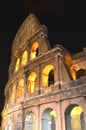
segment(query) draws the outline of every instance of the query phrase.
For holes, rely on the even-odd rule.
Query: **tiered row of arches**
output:
[[[86,113],[84,97],[81,95],[83,91],[81,93],[75,92],[74,94],[71,98],[72,92],[68,91],[69,90],[74,90],[75,91],[74,87],[78,87],[80,82],[78,83],[74,83],[74,81],[82,76],[86,76],[86,70],[82,68],[85,66],[79,67],[78,62],[77,64],[78,68],[77,71],[74,67],[74,63],[72,59],[72,57],[68,51],[59,45],[51,50],[47,37],[47,28],[44,26],[40,25],[34,16],[30,15],[18,32],[14,40],[12,50],[12,54],[11,63],[9,67],[9,78],[5,91],[5,102],[3,114],[3,124],[2,126],[4,130],[85,130],[86,128],[85,124],[86,120]],[[65,87],[62,86],[61,82],[65,82],[67,83],[62,85],[68,85]],[[72,80],[71,84],[68,82]],[[79,95],[75,96],[75,93]],[[65,90],[65,95],[64,92],[64,88]],[[77,103],[78,104],[73,104],[73,103]],[[83,101],[83,103],[80,102]],[[52,90],[54,91],[49,91]],[[59,94],[62,93],[61,95]]]
[[[6,96],[5,104],[5,108],[8,108],[8,104],[14,104],[14,103],[27,97],[29,97],[27,96],[36,92],[40,89],[44,89],[49,87],[53,85],[54,88],[54,83],[57,81],[59,75],[57,72],[56,77],[57,79],[55,79],[55,75],[56,71],[55,73],[56,67],[55,69],[55,64],[46,64],[42,69],[40,76],[40,81],[39,81],[39,77],[37,76],[39,76],[38,72],[34,71],[31,72],[26,75],[28,76],[24,76],[23,74],[23,77],[17,80],[10,85],[10,89],[9,90],[11,91],[7,91]],[[86,70],[82,69],[81,69],[77,71],[76,74],[76,78],[80,78],[80,76],[86,76]],[[24,51],[22,55],[22,59],[21,61],[22,65],[25,65],[27,62],[27,51]],[[40,84],[39,86],[39,82],[42,82]],[[18,69],[18,66],[17,67]]]
[[[31,47],[30,52],[31,53],[27,53],[30,51],[26,50],[22,53],[21,58],[19,57],[18,56],[15,62],[15,65],[14,72],[17,72],[19,69],[27,64],[29,60],[31,60],[37,57],[39,53],[38,51],[39,47],[39,43],[38,42],[34,42]]]
[[[15,125],[13,125],[12,120],[13,120],[11,116],[10,119],[8,121],[8,127],[7,125],[3,126],[6,128],[4,129],[8,128],[8,130],[12,130],[14,128],[17,130],[21,129],[23,128],[21,127],[25,127],[23,129],[25,130],[35,130],[37,128],[36,123],[37,125],[37,120],[40,120],[38,121],[40,124],[40,129],[43,130],[56,130],[60,127],[58,127],[58,122],[57,122],[59,118],[55,109],[51,107],[50,109],[50,107],[45,109],[44,109],[40,117],[39,118],[35,117],[38,115],[35,115],[35,114],[32,110],[27,112],[25,116],[23,118],[21,114],[18,114],[16,120]],[[85,124],[86,116],[82,107],[77,104],[72,104],[68,106],[65,111],[64,115],[65,119],[63,119],[65,123],[65,130],[85,130],[86,128]],[[24,123],[24,126],[23,125]]]
[[[27,78],[23,77],[17,81],[16,79],[15,83],[12,83],[10,87],[10,91],[7,91],[6,98],[5,102],[6,102],[5,108],[6,107],[7,107],[10,102],[11,105],[11,103],[13,104],[19,100],[23,100],[21,99],[27,96],[26,95],[35,93],[39,89],[50,87],[50,85],[54,84],[55,83],[54,78],[55,77],[54,74],[55,73],[54,70],[55,69],[54,65],[50,64],[49,64],[45,66],[42,71],[41,76],[41,80],[40,78],[41,84],[41,88],[39,88],[40,86],[38,84],[38,79],[39,81],[38,77],[39,79],[37,72],[33,71],[27,75]]]

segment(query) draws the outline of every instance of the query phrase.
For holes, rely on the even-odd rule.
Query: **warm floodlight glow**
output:
[[[71,116],[73,117],[74,116],[80,116],[83,111],[83,109],[79,106],[77,106],[73,108],[71,112]]]
[[[24,92],[24,79],[21,79],[19,82],[18,86],[18,90],[17,94],[18,98],[21,98],[23,96]]]
[[[22,66],[26,65],[27,61],[27,51],[24,51],[22,57],[21,62],[21,66]]]
[[[77,106],[73,108],[71,112],[71,120],[72,128],[75,129],[81,130],[81,115],[83,111],[83,109],[79,106]]]
[[[27,90],[29,93],[33,93],[36,89],[36,82],[37,74],[34,72],[33,72],[29,75],[28,80],[28,85]]]
[[[36,42],[32,45],[31,49],[30,58],[30,60],[36,58],[38,54],[38,45],[39,47],[38,42]]]
[[[15,97],[15,95],[16,85],[13,85],[11,95],[11,101],[14,101]]]
[[[54,66],[50,65],[48,65],[43,69],[42,76],[42,87],[44,88],[48,87],[48,83],[49,73],[53,68],[54,70]]]
[[[74,68],[72,67],[73,63],[72,58],[71,59],[70,55],[66,54],[65,58],[65,62],[66,62],[68,66],[72,76],[75,81],[76,78],[76,72]]]
[[[53,109],[50,113],[50,116],[53,116],[55,119],[56,115],[56,114],[54,110]]]
[[[20,64],[20,59],[18,58],[16,62],[15,68],[15,72],[17,72],[19,68]]]

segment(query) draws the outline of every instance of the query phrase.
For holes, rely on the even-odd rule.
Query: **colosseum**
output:
[[[12,46],[11,55],[11,59],[8,72],[8,81],[6,84],[4,92],[5,97],[5,101],[2,113],[2,130],[86,130],[86,48],[83,48],[82,51],[75,54],[72,54],[67,50],[60,44],[56,44],[53,48],[50,45],[48,38],[48,30],[46,26],[41,24],[38,18],[33,14],[29,14],[18,30],[13,41]]]

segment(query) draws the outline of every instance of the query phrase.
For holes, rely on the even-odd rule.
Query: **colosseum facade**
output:
[[[2,130],[86,130],[86,48],[83,48],[81,53],[72,54],[67,50],[60,44],[56,44],[52,49],[48,39],[48,30],[46,26],[41,24],[38,18],[33,14],[29,14],[29,15],[22,24],[17,32],[12,44],[11,59],[8,72],[8,81],[5,87],[4,93],[5,97],[5,101],[4,106],[2,113]]]

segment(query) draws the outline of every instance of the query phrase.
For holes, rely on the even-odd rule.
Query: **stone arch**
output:
[[[17,58],[15,66],[15,71],[16,73],[19,69],[20,65],[20,58]]]
[[[56,125],[55,121],[56,115],[55,111],[51,108],[47,108],[43,111],[42,116],[41,122],[42,124],[42,130],[49,130],[47,129],[52,130],[56,130]]]
[[[38,42],[34,42],[31,47],[30,50],[30,60],[31,60],[37,57],[38,55],[39,43]]]
[[[26,65],[28,56],[28,54],[27,50],[25,50],[22,55],[21,62],[21,66],[22,66]]]
[[[79,69],[76,73],[76,79],[77,79],[83,76],[86,76],[86,70],[81,68],[82,69]]]
[[[8,130],[12,130],[12,118],[10,117],[8,121]]]
[[[23,79],[19,80],[18,84],[17,93],[17,97],[19,98],[23,97],[24,93],[24,79],[22,78]]]
[[[48,87],[52,84],[54,84],[54,66],[50,64],[46,65],[43,69],[42,74],[42,87],[44,88]]]
[[[71,129],[78,130],[76,129],[82,130],[86,130],[84,129],[85,127],[84,116],[84,112],[81,106],[80,106],[76,104],[72,104],[68,106],[65,111],[65,120],[66,130],[73,130]]]
[[[6,94],[5,101],[5,108],[8,108],[9,104],[9,100],[10,96],[8,89]]]
[[[4,119],[3,122],[2,126],[2,130],[7,130],[7,125],[8,127],[7,123],[7,119]]]
[[[11,96],[11,102],[14,102],[15,98],[16,90],[16,85],[14,84],[12,85]]]
[[[75,77],[76,73],[76,70],[74,68],[73,66],[72,68],[73,62],[71,55],[67,54],[65,54],[65,61],[67,68],[67,69],[69,72],[70,77],[74,79],[75,81],[76,75]]]
[[[37,30],[39,30],[41,26],[39,25],[41,25],[38,18],[34,15],[32,13],[30,14],[29,15],[22,24],[19,29],[14,39],[12,47],[12,52],[14,52],[14,50],[18,50],[21,46],[22,48],[22,44],[24,44],[26,40],[27,42],[28,40],[29,39],[37,33]]]
[[[20,114],[17,115],[16,126],[16,130],[20,130],[22,127],[22,115]]]
[[[36,91],[37,87],[37,76],[36,72],[31,72],[29,76],[28,77],[28,82],[27,91],[28,93],[32,93]]]
[[[31,130],[35,129],[35,116],[33,112],[31,111],[27,113],[25,119],[25,130]]]

